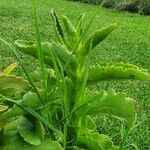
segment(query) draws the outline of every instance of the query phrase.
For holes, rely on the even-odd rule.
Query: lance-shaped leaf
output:
[[[88,79],[89,83],[96,82],[103,80],[109,80],[126,79],[143,80],[149,80],[150,78],[150,73],[149,75],[148,70],[140,68],[134,65],[130,64],[118,63],[114,64],[110,63],[105,63],[90,67],[89,71],[89,75]]]
[[[115,23],[113,24],[112,24],[109,26],[105,28],[103,28],[97,31],[86,40],[83,44],[83,46],[82,44],[79,50],[78,50],[80,55],[83,56],[87,55],[89,52],[89,50],[92,50],[104,40],[115,28],[116,30],[117,24]],[[91,44],[92,41],[92,47],[90,46]]]
[[[15,94],[21,91],[27,91],[31,89],[31,88],[28,82],[22,78],[21,77],[17,77],[12,75],[8,75],[0,74],[0,94],[5,95],[3,96],[7,96],[11,97],[16,95]]]
[[[67,38],[63,30],[62,26],[58,17],[57,18],[57,13],[53,10],[52,9],[51,13],[53,21],[55,31],[57,38],[60,44],[61,42],[62,46],[64,43],[65,45],[68,49],[68,50],[72,50],[71,47],[71,45],[67,39]]]
[[[2,73],[2,74],[9,75],[13,73],[17,66],[17,63],[13,63],[5,69]]]
[[[54,25],[55,32],[57,37],[58,41],[63,44],[64,37],[64,33],[61,26],[60,22],[55,11],[53,10],[52,9],[51,13]]]
[[[40,145],[42,143],[44,136],[44,130],[43,126],[40,121],[33,117],[34,116],[29,116],[29,120],[28,117],[26,117],[22,116],[20,119],[20,124],[18,125],[18,129],[20,134],[26,142],[27,142],[33,145]]]
[[[44,61],[45,63],[53,67],[54,63],[53,65],[52,57],[50,53],[50,51],[53,51],[57,56],[61,62],[63,67],[68,63],[68,67],[67,65],[65,72],[69,74],[68,75],[72,74],[76,68],[77,64],[77,60],[75,56],[70,53],[66,48],[66,47],[56,43],[52,43],[44,42],[40,45],[42,45]],[[15,40],[15,45],[17,49],[24,53],[34,57],[37,58],[38,58],[37,44],[34,44],[34,43],[22,40],[17,40],[16,42]],[[71,67],[71,71],[70,69]]]
[[[79,35],[81,36],[82,32],[82,22],[84,18],[85,14],[86,13],[84,13],[80,15],[76,22],[76,23],[75,27]]]
[[[70,21],[66,16],[62,16],[62,20],[64,24],[68,37],[69,40],[73,47],[74,45],[74,44],[78,42],[79,38],[79,37],[78,33],[76,29]]]
[[[81,109],[80,109],[76,112],[81,115],[80,116],[103,114],[105,114],[113,116],[121,120],[126,122],[130,125],[132,125],[135,121],[136,117],[136,113],[137,101],[128,97],[127,98],[125,93],[118,93],[118,94],[113,91],[108,92],[104,91],[103,95],[98,97],[94,100],[90,101],[88,101],[86,105],[84,103],[84,107],[80,106]]]
[[[118,147],[114,146],[112,141],[110,140],[108,136],[101,134],[100,134],[96,132],[88,132],[85,134],[81,135],[80,134],[77,138],[75,143],[73,144],[89,150],[118,150]]]

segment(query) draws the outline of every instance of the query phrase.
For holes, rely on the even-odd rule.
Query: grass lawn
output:
[[[38,13],[40,21],[41,28],[41,32],[42,40],[50,41],[55,36],[53,31],[52,20],[50,14],[51,7],[58,11],[59,14],[65,14],[74,22],[75,20],[81,13],[86,12],[86,17],[84,27],[95,14],[96,17],[89,32],[89,35],[93,30],[109,24],[109,23],[118,22],[119,26],[107,39],[96,48],[94,52],[91,56],[91,65],[103,61],[108,61],[132,63],[144,68],[150,70],[150,17],[140,16],[133,14],[125,12],[116,12],[95,6],[93,6],[60,0],[39,0],[39,6]],[[126,149],[136,149],[128,145],[128,144],[132,143],[138,146],[140,150],[148,150],[150,146],[150,82],[128,81],[113,81],[109,82],[103,82],[102,84],[98,84],[91,88],[92,90],[104,88],[107,89],[113,88],[117,91],[124,91],[130,96],[134,98],[139,101],[138,117],[137,122],[138,126],[133,130],[128,139]],[[12,43],[17,39],[21,39],[34,40],[34,30],[32,17],[32,13],[31,0],[4,0],[0,2],[0,37],[11,43]],[[119,143],[120,136],[117,132],[121,130],[120,122],[108,117],[98,117],[96,120],[99,126],[98,130],[111,136],[115,143]],[[0,42],[0,68],[2,68],[8,64],[15,61],[15,59],[9,49]],[[29,69],[33,69],[35,65],[30,57],[22,56],[25,64],[29,66]],[[18,73],[22,73],[20,67]]]

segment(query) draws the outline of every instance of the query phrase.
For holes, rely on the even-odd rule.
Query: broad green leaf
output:
[[[96,82],[103,80],[111,80],[122,79],[126,79],[143,80],[150,80],[150,73],[149,75],[148,70],[140,68],[134,65],[130,64],[118,63],[114,64],[110,63],[105,63],[107,64],[100,64],[95,66],[90,67],[89,72],[89,77],[88,79],[89,83]]]
[[[96,132],[88,132],[86,133],[78,136],[76,142],[75,141],[74,145],[79,146],[86,149],[91,150],[118,150],[118,147],[114,146],[112,141],[108,138],[108,136],[101,134],[100,134]]]
[[[109,26],[105,28],[103,28],[97,31],[91,36],[89,37],[87,41],[85,41],[81,47],[80,46],[79,53],[81,56],[85,56],[85,55],[89,54],[89,53],[91,42],[92,40],[92,46],[91,50],[92,50],[104,40],[117,26],[117,24],[116,23],[112,24]]]
[[[21,117],[20,119],[20,123],[18,127],[19,132],[21,136],[22,136],[25,141],[33,145],[40,145],[42,143],[44,136],[44,132],[42,124],[39,122],[41,121],[39,121],[33,117],[30,116],[30,119],[29,119],[25,117]]]
[[[2,74],[9,75],[13,73],[17,66],[17,63],[13,63],[5,69],[2,73]]]
[[[43,140],[41,144],[36,146],[29,144],[21,139],[20,136],[17,135],[17,132],[13,131],[8,133],[5,136],[4,141],[2,145],[0,147],[1,150],[18,150],[16,149],[21,150],[63,150],[63,149],[60,144],[56,141],[52,141],[47,137]]]
[[[21,91],[27,91],[31,89],[31,88],[28,82],[22,78],[21,77],[17,77],[12,75],[6,75],[0,74],[0,94],[4,95],[5,96],[15,96],[15,94]]]
[[[136,101],[129,97],[128,96],[127,98],[125,93],[116,93],[113,91],[108,92],[104,91],[103,95],[94,100],[90,101],[87,101],[87,104],[82,107],[77,112],[77,114],[80,114],[80,116],[92,115],[105,114],[113,116],[123,121],[125,121],[130,125],[131,125],[135,122],[136,116],[137,101]]]

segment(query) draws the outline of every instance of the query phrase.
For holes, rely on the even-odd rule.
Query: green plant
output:
[[[144,80],[150,79],[150,76],[147,70],[141,69],[134,65],[121,63],[113,64],[115,63],[100,63],[99,65],[91,66],[89,64],[89,55],[98,44],[99,44],[116,28],[117,24],[113,24],[105,28],[100,29],[87,39],[85,37],[92,21],[92,19],[84,31],[81,26],[84,14],[79,17],[75,25],[74,26],[66,16],[62,16],[63,27],[56,13],[52,10],[52,16],[56,34],[58,41],[56,42],[43,42],[41,43],[37,24],[37,20],[36,23],[37,43],[20,40],[18,40],[14,43],[17,49],[24,53],[40,59],[40,69],[28,75],[27,72],[28,79],[32,87],[27,93],[21,96],[19,100],[8,98],[2,94],[3,99],[2,103],[7,104],[8,102],[15,105],[9,109],[2,112],[0,119],[2,123],[18,116],[22,116],[18,128],[19,133],[24,140],[30,144],[24,143],[20,145],[21,141],[14,143],[14,149],[19,146],[21,150],[23,145],[24,144],[28,147],[26,148],[34,149],[35,147],[30,145],[37,145],[36,148],[43,149],[47,149],[54,146],[54,149],[62,149],[57,142],[48,141],[48,138],[58,141],[62,145],[64,149],[87,149],[92,150],[115,149],[123,149],[124,143],[128,135],[136,120],[136,112],[137,102],[131,98],[127,97],[125,93],[117,93],[113,91],[108,91],[102,90],[91,94],[91,96],[87,98],[87,90],[88,86],[94,83],[103,80],[129,79]],[[113,116],[119,119],[126,124],[127,127],[124,131],[122,141],[119,148],[113,144],[111,140],[107,135],[99,134],[96,130],[96,125],[90,116],[104,114]],[[4,144],[2,142],[2,149],[10,149],[6,141]],[[44,66],[43,62],[55,70],[50,70],[45,67]],[[19,138],[15,134],[15,138]],[[48,147],[44,147],[45,143]],[[37,19],[35,14],[35,20]],[[45,134],[45,139],[43,135],[43,134]]]

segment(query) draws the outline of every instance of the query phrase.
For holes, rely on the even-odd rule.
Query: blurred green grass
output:
[[[91,65],[103,61],[109,61],[131,63],[135,64],[146,69],[150,70],[150,17],[139,16],[137,15],[125,12],[123,13],[116,12],[95,6],[92,6],[84,4],[80,4],[72,2],[68,2],[63,0],[37,0],[39,3],[38,14],[40,22],[41,37],[43,41],[49,41],[55,38],[53,30],[52,21],[50,14],[51,7],[57,10],[60,15],[62,14],[67,15],[73,23],[81,13],[86,12],[86,18],[83,25],[84,27],[95,14],[96,17],[89,32],[90,35],[94,30],[107,25],[114,22],[118,22],[119,26],[108,38],[97,47],[91,56]],[[134,149],[133,146],[127,145],[133,143],[137,145],[141,150],[148,150],[150,143],[150,129],[149,125],[150,121],[150,82],[128,81],[112,81],[110,82],[103,82],[95,85],[90,88],[93,90],[98,90],[103,88],[108,89],[114,89],[117,91],[122,91],[126,92],[128,96],[135,98],[139,103],[138,116],[137,123],[144,121],[136,127],[130,135],[128,139],[126,149]],[[31,0],[4,0],[0,2],[0,37],[11,43],[12,43],[17,39],[35,40],[32,13]],[[98,130],[111,136],[115,143],[119,143],[120,135],[118,133],[121,128],[119,122],[109,117],[99,117],[96,119],[98,126]],[[2,43],[0,43],[0,68],[4,68],[8,64],[12,62],[16,61],[13,55],[9,49]],[[21,55],[21,57],[25,65],[31,70],[35,68],[36,62],[32,58]],[[21,69],[19,66],[18,73],[23,74]]]

